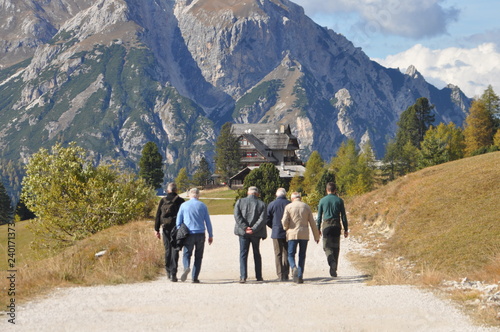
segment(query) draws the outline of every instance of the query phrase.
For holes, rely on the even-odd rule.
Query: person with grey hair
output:
[[[286,232],[286,236],[288,243],[288,259],[293,275],[293,281],[297,283],[303,283],[303,276],[305,267],[306,253],[309,236],[309,226],[313,232],[314,240],[318,243],[320,238],[320,234],[315,222],[311,209],[307,204],[302,202],[300,193],[294,192],[291,196],[292,203],[286,206],[282,220],[283,227]],[[296,263],[295,257],[297,249],[299,247],[298,262],[298,266]]]
[[[166,190],[168,194],[160,200],[157,210],[154,227],[157,239],[161,239],[163,236],[163,241],[165,249],[165,265],[167,276],[171,281],[176,282],[177,280],[177,275],[179,252],[173,245],[172,232],[176,224],[176,217],[181,205],[185,200],[177,195],[177,187],[174,182],[168,183]],[[160,235],[160,227],[162,230],[162,235]]]
[[[286,190],[283,188],[278,188],[276,192],[276,199],[267,206],[267,226],[271,228],[271,237],[273,240],[273,244],[275,256],[276,273],[279,281],[285,281],[289,280],[288,246],[286,239],[286,233],[281,222],[284,212],[285,206],[291,203],[286,197]]]
[[[210,246],[213,241],[213,233],[212,226],[207,206],[199,200],[199,191],[196,187],[189,190],[190,200],[183,204],[180,208],[177,219],[177,229],[183,224],[189,229],[189,235],[184,242],[183,257],[183,261],[184,271],[181,277],[181,281],[185,281],[190,271],[190,260],[194,249],[195,255],[192,276],[192,283],[199,283],[199,275],[201,268],[204,250],[205,240],[206,239],[205,232],[206,230],[208,233],[208,242]]]
[[[255,271],[257,281],[263,281],[262,272],[262,261],[260,251],[260,239],[264,239],[267,237],[266,224],[266,204],[258,198],[259,192],[257,188],[253,186],[248,188],[247,193],[247,197],[239,199],[236,203],[234,209],[235,226],[234,233],[239,237],[240,247],[240,283],[245,283],[247,278],[247,264],[250,245],[251,243],[254,257]]]

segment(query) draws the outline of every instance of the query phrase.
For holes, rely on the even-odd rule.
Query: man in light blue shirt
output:
[[[184,222],[189,230],[189,235],[185,241],[183,252],[183,259],[184,271],[181,277],[181,281],[185,281],[190,271],[190,260],[194,248],[195,251],[195,258],[193,267],[192,278],[193,283],[199,283],[198,277],[200,272],[204,250],[205,236],[205,229],[207,230],[209,235],[208,242],[211,246],[213,239],[212,226],[207,207],[203,202],[199,201],[199,190],[196,188],[192,188],[189,192],[190,200],[181,205],[177,216],[176,225],[178,229]]]

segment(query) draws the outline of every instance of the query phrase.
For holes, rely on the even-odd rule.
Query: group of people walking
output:
[[[318,214],[315,221],[310,207],[301,200],[301,194],[297,192],[292,193],[290,202],[286,197],[286,189],[278,188],[276,192],[276,199],[267,206],[259,197],[259,190],[255,187],[248,187],[247,197],[237,200],[234,209],[235,228],[234,233],[239,237],[240,251],[240,283],[246,283],[248,276],[247,265],[250,247],[253,252],[256,281],[263,281],[262,270],[262,258],[260,252],[260,241],[268,236],[266,227],[271,228],[271,237],[273,241],[277,276],[280,281],[290,281],[290,271],[294,282],[303,283],[307,247],[310,228],[317,244],[323,237],[323,246],[328,262],[330,275],[336,278],[340,245],[340,239],[343,227],[345,237],[348,237],[348,224],[343,200],[337,196],[335,184],[331,182],[326,185],[326,196],[321,199],[318,206]],[[190,262],[193,250],[195,254],[192,276],[193,283],[198,283],[207,231],[209,246],[213,241],[213,233],[211,221],[206,205],[199,200],[199,191],[196,187],[189,191],[190,200],[186,202],[178,196],[175,183],[168,183],[167,194],[160,202],[158,206],[155,223],[156,236],[163,239],[165,250],[165,264],[167,275],[171,281],[176,282],[180,246],[183,246],[183,272],[180,280],[185,281],[191,271]],[[178,242],[183,229],[187,233],[182,245]],[[298,251],[298,261],[295,259]]]

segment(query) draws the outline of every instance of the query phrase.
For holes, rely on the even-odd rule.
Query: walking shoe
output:
[[[241,284],[246,283],[246,279],[242,278],[239,280],[240,285]]]
[[[183,272],[181,276],[181,281],[186,281],[188,275],[191,269],[189,268],[190,267],[186,268]]]
[[[303,278],[298,278],[297,284],[298,283],[299,284],[303,284],[304,280],[303,282]]]
[[[293,282],[297,283],[299,278],[298,277],[298,270],[295,266],[292,270],[293,278]]]
[[[198,279],[193,279],[192,283],[200,283],[200,280]]]
[[[257,278],[257,281],[261,282],[265,280],[261,277],[262,278]]]
[[[337,277],[337,273],[335,269],[332,267],[330,267],[330,273],[331,277]]]
[[[177,282],[178,280],[176,276],[172,276],[171,281],[173,282]]]

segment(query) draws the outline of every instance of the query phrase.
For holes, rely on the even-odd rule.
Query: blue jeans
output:
[[[291,269],[297,267],[295,259],[296,252],[297,250],[297,246],[299,246],[299,250],[298,271],[298,277],[303,279],[303,275],[305,266],[306,252],[307,248],[308,240],[288,240],[288,258],[289,264]]]
[[[240,278],[246,280],[248,275],[247,272],[247,264],[250,244],[252,244],[252,248],[254,257],[255,271],[256,275],[256,279],[262,279],[262,263],[261,256],[259,247],[261,239],[257,237],[243,236],[239,236],[240,248]]]
[[[204,232],[199,234],[189,234],[185,242],[183,250],[183,265],[186,270],[190,265],[190,260],[194,248],[195,250],[195,255],[194,264],[192,272],[192,276],[193,280],[197,280],[200,272],[203,256],[205,240],[205,236]]]

